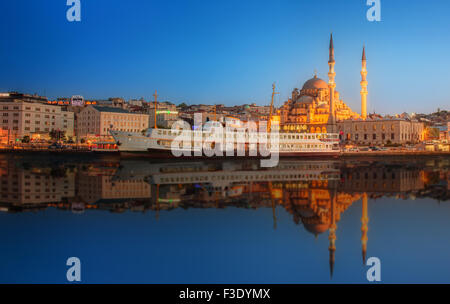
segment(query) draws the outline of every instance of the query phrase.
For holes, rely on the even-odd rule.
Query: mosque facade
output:
[[[328,83],[315,75],[313,78],[306,81],[301,89],[295,88],[292,92],[291,96],[283,105],[279,110],[281,131],[285,132],[320,133],[332,133],[337,132],[336,122],[348,119],[357,119],[361,116],[352,110],[340,97],[339,92],[335,90],[336,85],[334,80],[336,75],[334,68],[335,63],[333,38],[331,35],[329,51],[329,59],[328,63],[329,67],[328,79]]]

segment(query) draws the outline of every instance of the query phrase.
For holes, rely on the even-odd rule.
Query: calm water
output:
[[[122,160],[111,158],[25,157],[0,155],[1,190],[0,205],[0,283],[66,283],[67,257],[79,257],[82,264],[82,282],[87,283],[365,283],[368,267],[363,264],[364,257],[379,257],[383,283],[450,283],[450,208],[449,159],[403,159],[328,161],[281,161],[277,168],[259,168],[259,161],[211,161],[154,163],[149,160]]]

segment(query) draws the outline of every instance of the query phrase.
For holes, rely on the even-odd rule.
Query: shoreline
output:
[[[398,156],[449,156],[450,158],[450,152],[441,151],[437,152],[425,151],[366,151],[362,152],[341,152],[340,156],[338,156],[343,158],[364,157],[371,157],[375,156],[375,157]]]
[[[150,156],[143,154],[142,155],[136,154],[135,156],[129,155],[125,152],[123,156],[121,152],[114,150],[110,151],[100,150],[89,150],[85,149],[79,150],[68,150],[70,149],[63,150],[35,149],[0,149],[0,154],[13,154],[20,155],[26,154],[30,155],[37,154],[47,154],[52,155],[56,154],[69,155],[116,155],[125,158],[135,157],[137,158]],[[328,159],[345,158],[343,159],[363,157],[381,157],[404,156],[423,156],[427,157],[444,156],[450,157],[450,152],[442,151],[437,152],[425,151],[365,151],[363,152],[342,152],[338,155],[334,157],[322,156],[313,157],[313,158]],[[244,157],[235,157],[238,159],[244,159],[248,157],[242,156]],[[224,159],[230,159],[230,157],[224,157]],[[311,158],[310,156],[305,158]]]

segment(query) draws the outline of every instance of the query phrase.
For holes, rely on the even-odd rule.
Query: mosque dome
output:
[[[323,80],[317,77],[317,75],[315,75],[314,78],[311,79],[305,82],[303,86],[302,90],[309,90],[314,89],[312,90],[321,89],[328,89],[328,84]]]
[[[301,97],[297,100],[297,103],[312,103],[314,101],[313,97],[305,95]]]
[[[324,223],[318,223],[312,224],[314,223],[309,223],[305,224],[304,222],[304,227],[305,227],[307,231],[315,235],[317,235],[325,232],[329,229],[329,225]]]

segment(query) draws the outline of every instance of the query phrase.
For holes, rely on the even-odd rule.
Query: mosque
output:
[[[329,52],[329,59],[328,63],[329,67],[329,79],[328,83],[315,75],[313,78],[305,82],[301,90],[295,88],[290,97],[279,110],[281,130],[285,132],[325,133],[336,132],[336,121],[341,121],[349,119],[357,119],[366,117],[366,104],[365,99],[366,93],[361,92],[362,96],[364,95],[364,103],[362,100],[362,107],[363,113],[360,115],[354,112],[340,97],[339,92],[335,90],[336,85],[334,80],[336,75],[334,69],[335,62],[334,53],[333,37],[331,34]],[[362,58],[365,59],[365,51]],[[368,87],[365,81],[365,87]]]
[[[403,144],[411,144],[418,143],[424,140],[424,124],[414,119],[383,117],[375,114],[367,116],[367,99],[368,91],[366,51],[364,47],[362,52],[361,67],[361,114],[356,113],[340,98],[340,94],[336,89],[335,78],[336,74],[334,69],[335,63],[333,37],[331,34],[329,50],[329,62],[328,83],[316,76],[305,82],[301,90],[295,88],[290,97],[277,112],[280,117],[280,127],[283,132],[302,133],[339,133],[340,139],[348,144],[366,145]]]

